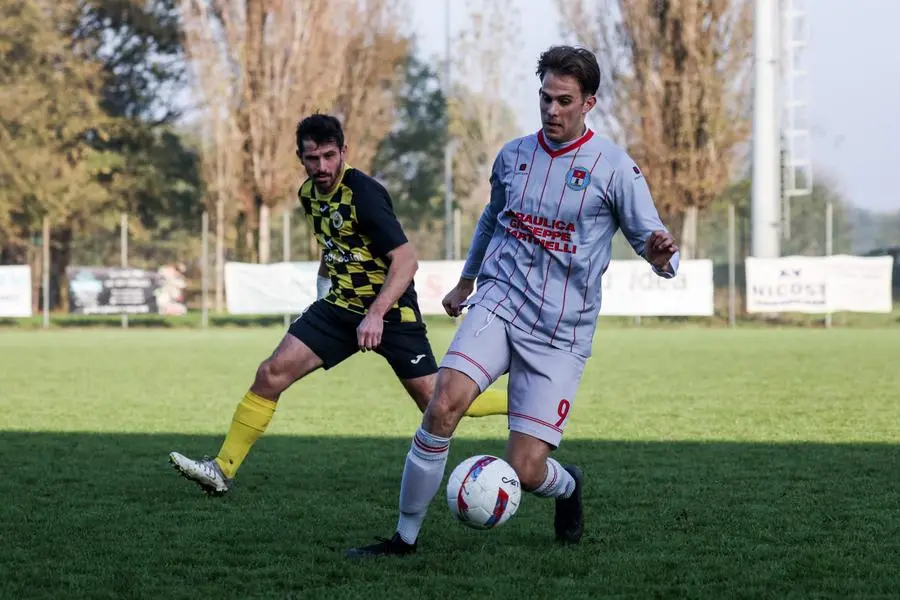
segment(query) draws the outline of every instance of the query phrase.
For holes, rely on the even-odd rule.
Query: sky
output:
[[[813,178],[827,178],[853,204],[874,211],[900,211],[900,186],[895,175],[900,171],[900,163],[895,145],[900,138],[900,37],[895,29],[900,17],[900,0],[805,0],[810,26],[810,43],[806,63],[811,72],[810,112],[813,134]],[[547,46],[564,41],[559,32],[559,17],[553,0],[519,0],[517,13],[521,21],[521,59],[525,64],[524,74],[530,77],[539,53]],[[410,19],[422,56],[426,58],[444,55],[445,5],[438,0],[411,0],[413,10]],[[523,133],[537,130],[540,125],[537,109],[536,80],[525,79],[511,101]],[[453,33],[466,22],[465,5],[461,0],[451,0],[450,26]],[[508,0],[474,0],[474,4]]]

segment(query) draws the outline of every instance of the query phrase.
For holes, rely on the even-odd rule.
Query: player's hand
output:
[[[465,279],[461,279],[458,283],[443,299],[442,304],[447,314],[452,317],[458,317],[462,311],[462,306],[469,297],[474,289],[474,281]]]
[[[670,233],[663,231],[655,231],[646,239],[644,255],[647,261],[651,263],[655,268],[662,270],[667,267],[672,257],[678,250],[674,238]]]
[[[357,328],[357,334],[359,349],[364,352],[375,349],[381,344],[383,331],[383,318],[376,314],[368,313]]]

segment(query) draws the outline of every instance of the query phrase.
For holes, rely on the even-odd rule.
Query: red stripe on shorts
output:
[[[456,351],[448,351],[446,355],[451,355],[458,356],[464,359],[469,362],[480,370],[490,382],[492,378],[486,369],[476,361],[470,357],[460,352]]]

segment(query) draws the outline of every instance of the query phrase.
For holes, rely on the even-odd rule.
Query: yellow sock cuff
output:
[[[277,403],[262,397],[256,394],[251,391],[247,391],[239,404],[234,416],[234,420],[246,426],[261,432],[265,430],[271,419],[277,406]]]
[[[277,406],[277,402],[265,398],[253,392],[248,390],[244,396],[243,400],[262,408],[271,409],[273,412]]]

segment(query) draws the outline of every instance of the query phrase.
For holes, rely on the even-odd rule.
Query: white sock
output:
[[[546,463],[547,467],[547,471],[544,481],[533,493],[537,496],[551,498],[567,498],[571,495],[575,488],[575,481],[571,474],[567,471],[554,459],[548,458]]]
[[[450,439],[432,435],[420,427],[414,437],[407,456],[401,484],[400,499],[400,514],[397,530],[404,542],[411,544],[416,541],[427,511],[428,506],[438,491],[442,480],[448,457]]]

